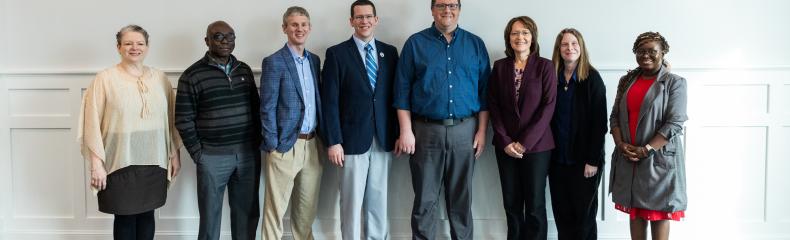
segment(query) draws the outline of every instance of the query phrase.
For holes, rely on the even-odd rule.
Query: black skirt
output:
[[[132,215],[150,211],[160,207],[164,205],[166,201],[167,189],[167,170],[155,165],[132,165],[115,171],[107,176],[107,184],[106,189],[99,191],[97,196],[99,211],[110,214],[123,215]]]

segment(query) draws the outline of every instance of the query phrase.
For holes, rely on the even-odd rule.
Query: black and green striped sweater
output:
[[[233,153],[243,150],[257,150],[260,143],[260,120],[259,107],[260,101],[252,70],[246,63],[237,60],[234,56],[230,55],[231,69],[228,74],[212,61],[208,54],[196,62],[184,71],[180,77],[178,83],[175,111],[175,124],[189,153],[194,160],[198,160],[203,152],[225,153]]]

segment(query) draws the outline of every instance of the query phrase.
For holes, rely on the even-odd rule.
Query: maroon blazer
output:
[[[550,124],[556,104],[557,79],[553,64],[550,60],[539,57],[534,52],[529,58],[522,80],[519,99],[515,98],[514,69],[514,58],[505,58],[495,61],[488,84],[488,107],[494,132],[493,143],[496,148],[503,149],[512,142],[518,142],[526,148],[525,154],[550,150],[555,147]]]

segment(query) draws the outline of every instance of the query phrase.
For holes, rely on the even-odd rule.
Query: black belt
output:
[[[419,121],[427,123],[436,124],[446,126],[452,126],[457,125],[465,121],[472,119],[473,117],[460,118],[438,119],[433,119],[421,116],[413,115],[412,119]]]

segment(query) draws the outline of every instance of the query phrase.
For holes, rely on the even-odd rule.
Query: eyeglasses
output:
[[[646,54],[649,56],[657,56],[659,52],[660,51],[658,51],[654,49],[644,48],[639,48],[641,49],[637,49],[635,53],[637,56],[641,56]]]
[[[530,33],[532,32],[524,30],[526,31],[514,31],[510,33],[511,38],[512,37],[523,36],[528,36],[532,34]]]
[[[235,41],[236,35],[235,37],[235,33],[230,33],[224,34],[219,32],[212,35],[212,39],[215,41],[220,42],[224,40],[228,40],[226,41],[231,42]]]
[[[437,3],[439,4],[434,4],[433,7],[439,9],[445,9],[456,10],[460,8],[461,6],[461,4],[459,3],[455,3],[449,4]]]
[[[358,16],[354,16],[353,19],[358,21],[367,20],[371,20],[376,16],[374,15],[356,15]]]

